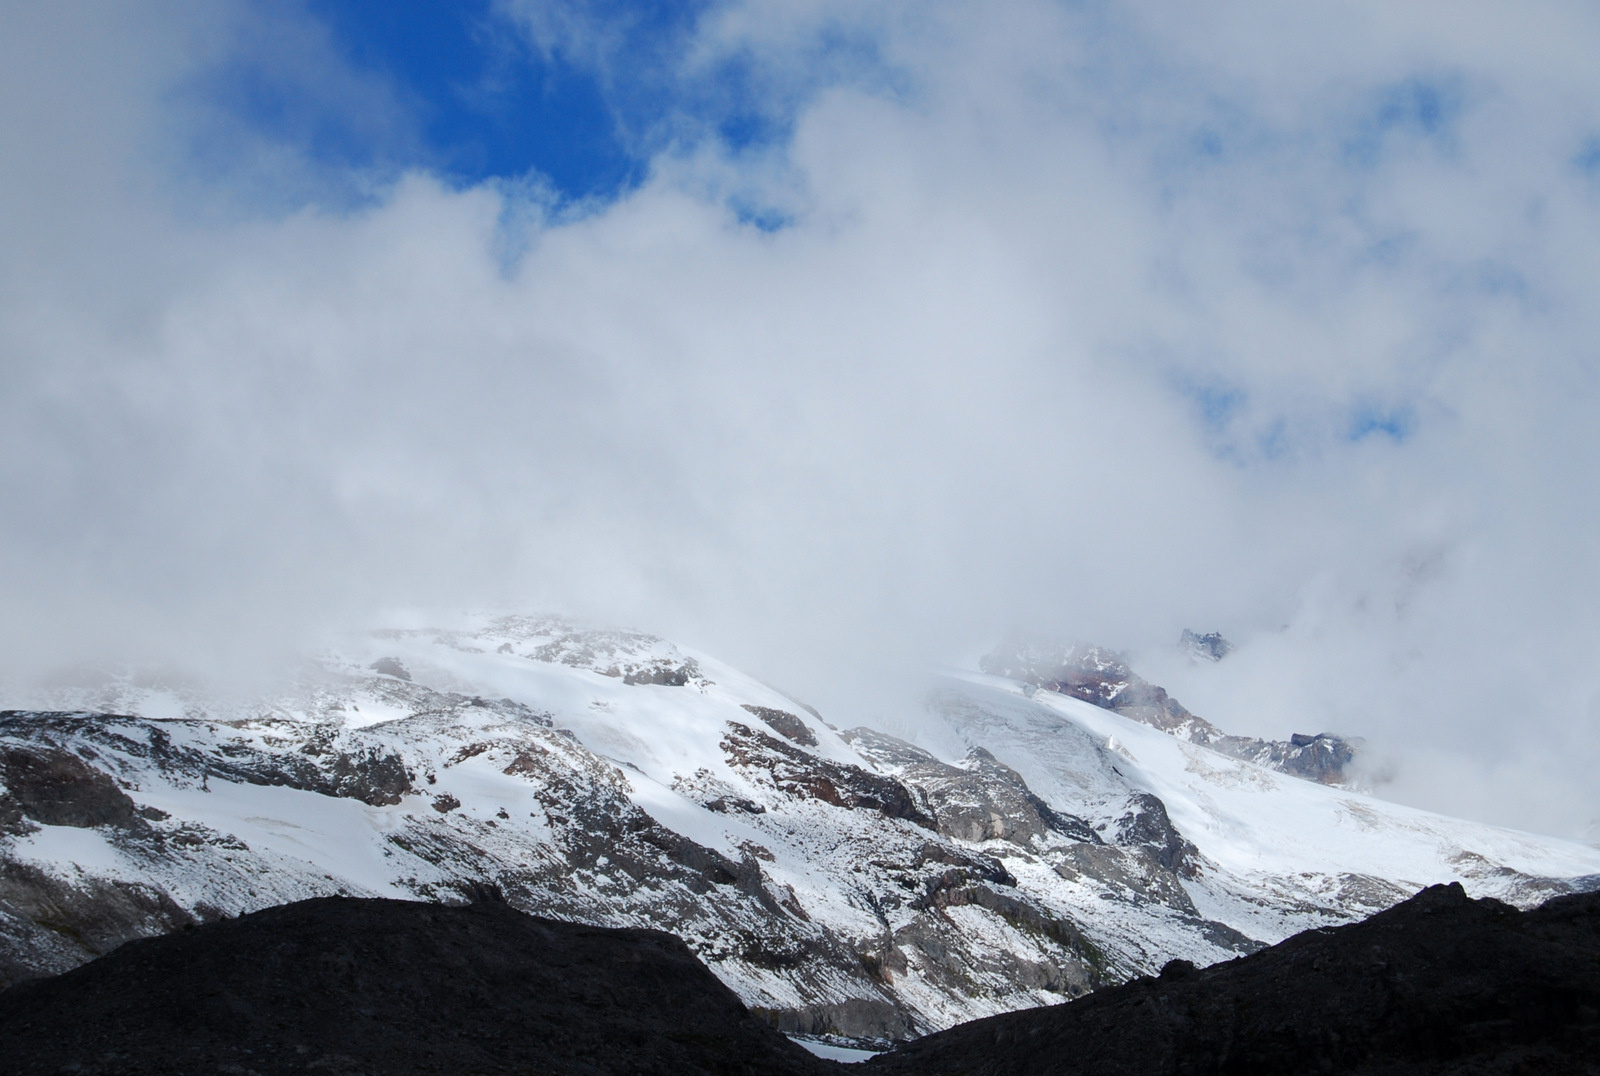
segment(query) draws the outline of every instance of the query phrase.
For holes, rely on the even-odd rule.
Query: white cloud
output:
[[[1386,5],[1329,7],[1131,5],[1098,15],[1042,2],[992,6],[729,5],[707,18],[683,62],[707,71],[731,53],[762,70],[797,122],[788,146],[742,155],[680,140],[638,192],[570,221],[524,205],[526,252],[506,269],[508,188],[452,189],[413,173],[358,210],[337,199],[290,214],[260,190],[280,183],[297,199],[333,187],[305,160],[198,182],[185,138],[209,119],[171,94],[237,45],[227,15],[176,4],[127,33],[114,5],[78,21],[17,18],[7,48],[51,61],[5,70],[0,209],[12,239],[0,254],[3,610],[14,664],[139,642],[159,652],[236,640],[232,660],[386,605],[547,600],[679,634],[785,681],[850,722],[882,714],[903,671],[977,645],[1015,624],[1077,633],[1138,650],[1184,702],[1229,728],[1278,735],[1327,727],[1367,736],[1397,762],[1396,796],[1535,828],[1579,833],[1595,814],[1597,662],[1595,318],[1600,190],[1573,162],[1599,124],[1586,7],[1476,6],[1466,16]],[[1242,650],[1205,671],[1164,665],[1160,650],[1183,626],[1224,629]],[[839,26],[875,51],[800,92],[803,58]],[[774,234],[741,223],[730,200],[779,206],[794,222]],[[1364,414],[1397,427],[1352,440]],[[229,212],[195,213],[181,198],[213,199]],[[298,85],[345,85],[328,70]]]

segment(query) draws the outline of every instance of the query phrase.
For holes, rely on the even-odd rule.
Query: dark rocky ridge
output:
[[[1257,954],[1202,970],[1175,960],[1163,972],[1065,1004],[978,1020],[910,1043],[859,1068],[845,1069],[809,1056],[752,1014],[674,937],[657,931],[604,929],[535,918],[509,909],[490,886],[476,889],[472,906],[329,898],[301,902],[130,944],[79,969],[0,992],[0,1074],[289,1073],[452,1073],[743,1073],[962,1076],[1293,1074],[1600,1073],[1600,894],[1565,895],[1527,914],[1491,900],[1472,901],[1453,885],[1437,886],[1360,924],[1305,933]]]
[[[1347,780],[1347,768],[1355,757],[1358,742],[1328,733],[1293,734],[1287,742],[1230,735],[1185,708],[1164,689],[1137,676],[1122,655],[1090,644],[1050,642],[1011,636],[979,661],[982,672],[1005,677],[1084,701],[1233,757],[1321,783],[1337,784]],[[1216,634],[1193,637],[1194,645],[1211,647],[1217,655],[1207,660],[1219,660],[1232,646]],[[1193,633],[1186,632],[1184,643],[1188,644]]]
[[[753,1016],[675,937],[658,931],[587,927],[527,916],[482,893],[478,904],[454,907],[386,900],[327,898],[310,900],[127,945],[74,971],[0,992],[0,1074],[206,1073],[459,1074],[496,1073],[587,1074],[629,1073],[810,1074],[832,1070]]]
[[[1078,1073],[1115,1076],[1330,1073],[1367,1074],[1600,1073],[1600,893],[1563,895],[1526,914],[1494,900],[1471,900],[1456,884],[1432,888],[1359,924],[1303,933],[1260,953],[1200,970],[1181,960],[1170,963],[1158,979],[1144,978],[1066,1004],[973,1021],[908,1044],[863,1066],[861,1076],[1041,1076]]]

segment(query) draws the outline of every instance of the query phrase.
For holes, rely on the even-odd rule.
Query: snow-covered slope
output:
[[[1096,802],[1114,802],[1131,786],[1159,798],[1174,826],[1195,847],[1201,867],[1185,884],[1199,909],[1263,941],[1274,942],[1327,918],[1371,913],[1431,884],[1458,880],[1476,897],[1490,896],[1526,907],[1563,892],[1600,886],[1600,848],[1447,817],[1290,776],[1176,738],[1161,730],[1085,702],[980,673],[952,674],[953,685],[932,707],[949,733],[962,742],[982,746],[1015,768],[1040,795],[1053,802],[1073,803],[1092,815]]]
[[[22,701],[0,718],[0,971],[8,977],[68,967],[127,938],[300,897],[338,892],[455,900],[488,883],[528,911],[606,925],[649,925],[677,932],[751,1005],[788,1031],[882,1038],[912,1035],[997,1011],[1054,1001],[1157,968],[1173,956],[1213,963],[1300,929],[1366,914],[1428,883],[1459,877],[1472,892],[1530,903],[1600,871],[1600,850],[1432,816],[1232,760],[1101,708],[978,673],[952,674],[930,700],[923,747],[864,729],[839,731],[782,694],[709,658],[638,633],[579,630],[552,619],[482,618],[446,630],[392,631],[354,638],[272,701],[223,702],[170,683],[123,678]]]

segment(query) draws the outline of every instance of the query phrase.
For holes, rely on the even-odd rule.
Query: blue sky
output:
[[[649,162],[637,140],[625,132],[639,118],[619,113],[634,102],[608,88],[597,71],[573,62],[560,50],[540,50],[487,0],[425,0],[397,5],[373,0],[309,0],[306,14],[325,32],[338,59],[354,71],[383,83],[403,117],[399,135],[384,143],[341,121],[338,101],[319,102],[328,115],[309,131],[289,123],[284,100],[295,91],[281,84],[281,73],[251,63],[220,71],[204,88],[227,104],[236,121],[282,139],[302,141],[313,156],[331,167],[427,168],[465,185],[493,178],[519,178],[534,170],[568,198],[611,197],[638,184]],[[662,5],[640,5],[630,13],[660,24]],[[643,35],[670,34],[670,27],[648,26]]]
[[[533,177],[566,202],[612,200],[640,185],[655,155],[709,139],[735,154],[783,141],[792,115],[792,86],[777,88],[756,78],[747,56],[726,55],[704,70],[686,72],[681,63],[698,21],[714,6],[705,2],[662,3],[625,0],[589,5],[542,5],[561,16],[548,27],[501,0],[424,0],[401,5],[368,0],[306,0],[302,16],[351,75],[378,84],[398,118],[376,135],[335,96],[309,99],[300,71],[253,52],[250,40],[198,84],[196,92],[224,110],[230,121],[296,147],[329,169],[425,169],[460,185]],[[811,47],[813,70],[801,81],[824,81],[840,60],[859,66],[861,41],[823,31]]]

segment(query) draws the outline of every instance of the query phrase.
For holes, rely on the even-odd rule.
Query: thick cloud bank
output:
[[[747,665],[852,721],[903,721],[911,669],[967,655],[1012,627],[1060,633],[1122,647],[1193,710],[1241,734],[1331,730],[1368,737],[1393,773],[1387,794],[1439,809],[1575,836],[1599,818],[1600,710],[1600,304],[1600,18],[1587,4],[848,4],[773,0],[713,5],[638,68],[609,5],[502,4],[500,25],[597,72],[625,116],[649,178],[608,201],[571,201],[536,176],[462,183],[413,156],[404,95],[342,60],[310,13],[290,4],[168,3],[9,6],[0,43],[0,596],[10,674],[111,655],[241,666],[325,629],[402,608],[535,604],[655,629]],[[243,122],[208,90],[222,70],[273,78],[285,105],[271,130]],[[1218,666],[1190,667],[1170,651],[1182,627],[1223,630],[1241,649]],[[360,167],[315,152],[331,129],[379,148]],[[736,106],[770,135],[730,141],[716,119]]]

